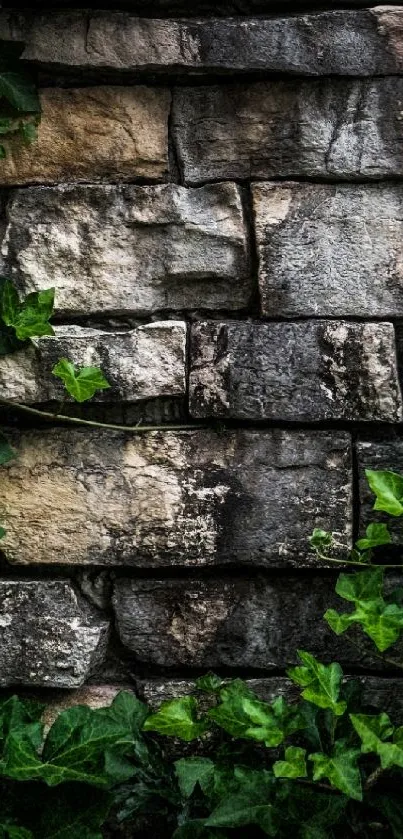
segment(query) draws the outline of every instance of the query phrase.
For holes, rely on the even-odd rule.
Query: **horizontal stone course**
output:
[[[178,433],[170,432],[140,435],[107,431],[56,429],[9,434],[18,452],[18,458],[2,468],[0,475],[0,520],[7,530],[1,546],[10,562],[27,564],[130,565],[143,567],[202,566],[226,563],[274,567],[290,566],[305,567],[316,563],[307,539],[315,526],[337,530],[343,542],[351,540],[351,488],[350,436],[344,432],[230,431],[221,433],[208,430]]]
[[[403,122],[400,103],[403,99],[403,78],[388,77],[381,79],[346,80],[330,78],[322,80],[271,81],[248,84],[235,84],[177,88],[174,95],[173,130],[180,166],[186,183],[191,184],[220,179],[260,179],[292,177],[356,180],[370,180],[403,175]]]
[[[403,317],[403,264],[401,256],[401,245],[403,234],[403,185],[314,184],[286,182],[281,184],[265,183],[255,184],[252,189],[259,262],[259,280],[262,315],[269,317],[321,317]]]
[[[358,678],[362,686],[362,699],[364,706],[375,713],[381,708],[390,715],[394,724],[403,724],[403,706],[402,679],[396,678],[380,678],[368,676]],[[136,681],[136,689],[140,697],[144,699],[154,709],[158,708],[162,702],[184,695],[195,695],[201,703],[210,701],[196,690],[194,681],[183,679],[143,679]],[[301,690],[288,679],[279,677],[245,679],[248,685],[263,701],[271,702],[278,696],[282,696],[289,702],[297,701],[301,694]],[[94,702],[91,691],[85,704]]]
[[[72,586],[66,581],[0,580],[0,682],[0,686],[15,685],[40,686],[60,688],[74,688],[82,685],[105,654],[108,635],[108,622],[103,618],[82,598],[78,597]]]
[[[28,146],[17,136],[11,139],[1,138],[8,156],[0,162],[0,186],[79,181],[121,181],[137,179],[166,180],[168,172],[168,119],[170,107],[170,92],[163,88],[103,86],[72,89],[66,88],[45,88],[40,91],[42,114],[37,141]]]
[[[246,307],[250,302],[252,289],[240,189],[234,184],[219,184],[191,190],[171,184],[146,187],[129,185],[77,186],[20,190],[10,200],[7,213],[8,223],[2,247],[2,271],[13,277],[22,292],[56,286],[56,312],[71,315],[106,314],[129,314],[142,315],[161,310],[204,309],[223,309],[234,310]]]
[[[190,409],[193,417],[213,417],[258,420],[266,419],[292,421],[353,420],[397,422],[402,418],[402,404],[398,376],[393,326],[389,323],[351,323],[344,321],[320,321],[261,324],[230,321],[221,323],[211,321],[193,325],[191,336]]]
[[[64,357],[76,365],[101,367],[111,387],[94,395],[93,401],[112,402],[136,402],[142,400],[166,397],[184,397],[186,390],[185,366],[186,344],[186,326],[184,322],[166,321],[140,326],[134,330],[109,332],[76,326],[55,326],[55,337],[40,339],[33,345],[15,354],[0,357],[0,392],[2,397],[20,402],[31,403],[58,400],[64,397],[64,389],[61,381],[52,375],[52,369],[59,359]]]
[[[317,575],[306,577],[289,574],[285,576],[255,579],[228,578],[196,580],[183,579],[169,580],[132,580],[121,578],[115,582],[114,604],[118,632],[122,642],[141,664],[154,667],[235,668],[257,668],[267,671],[288,666],[297,661],[296,649],[308,650],[326,663],[337,659],[346,669],[350,667],[379,669],[382,665],[372,654],[372,642],[362,644],[369,652],[368,658],[342,637],[337,637],[322,618],[327,608],[349,606],[334,594],[334,579]],[[394,658],[401,661],[402,642],[394,648]]]
[[[403,33],[403,10],[380,7],[363,11],[346,10],[276,18],[183,20],[143,19],[128,13],[113,11],[78,11],[42,13],[28,12],[18,15],[8,12],[0,13],[0,38],[18,40],[25,43],[24,59],[56,70],[77,68],[87,72],[94,70],[132,72],[184,72],[267,71],[313,75],[371,76],[401,73],[403,69],[403,52],[400,45]]]

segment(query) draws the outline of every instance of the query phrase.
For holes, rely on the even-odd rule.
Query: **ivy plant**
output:
[[[41,107],[37,89],[35,83],[21,63],[20,59],[24,50],[24,44],[19,42],[0,41],[0,137],[6,139],[15,134],[19,135],[25,144],[30,144],[37,139],[37,128],[40,121]],[[6,158],[6,146],[0,142],[0,160]]]
[[[128,824],[126,831],[131,837],[160,836],[169,839],[256,839],[263,836],[303,839],[403,838],[403,728],[381,707],[367,706],[360,681],[346,677],[338,662],[320,662],[311,652],[301,649],[287,675],[295,693],[265,701],[242,679],[224,679],[216,674],[205,674],[198,679],[192,694],[171,698],[152,710],[130,692],[120,692],[108,708],[73,706],[60,713],[48,731],[44,725],[44,706],[31,699],[14,696],[0,698],[0,839],[102,839],[108,822]],[[373,521],[350,551],[331,533],[317,528],[310,537],[310,546],[318,559],[344,565],[335,587],[341,606],[328,609],[323,618],[330,629],[367,655],[369,644],[375,655],[395,668],[403,668],[395,649],[403,633],[403,588],[391,585],[387,571],[397,566],[376,563],[380,551],[388,551],[393,538],[386,521]],[[0,279],[0,355],[24,351],[53,334],[54,288],[22,297],[7,277]],[[78,367],[73,359],[61,358],[50,372],[61,380],[67,396],[80,403],[111,386],[99,367]],[[375,510],[394,519],[403,515],[403,477],[393,472],[368,470],[367,479],[375,497]],[[9,408],[34,414],[53,422],[73,422],[103,426],[98,423],[17,404],[1,399]],[[0,466],[19,456],[4,435],[0,435]],[[132,433],[149,430],[135,426]]]

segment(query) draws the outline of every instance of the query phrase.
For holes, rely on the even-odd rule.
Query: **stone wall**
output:
[[[107,701],[119,685],[132,687],[153,700],[191,687],[193,677],[209,669],[252,677],[263,696],[290,689],[282,675],[300,646],[366,676],[369,696],[380,690],[387,705],[400,705],[395,674],[385,672],[378,683],[379,659],[363,656],[333,635],[320,618],[334,600],[334,571],[316,563],[306,541],[314,526],[337,531],[348,545],[356,538],[372,506],[362,475],[367,466],[403,470],[401,370],[403,326],[403,7],[352,8],[305,11],[303,4],[241,0],[219,3],[143,2],[125,1],[118,10],[51,7],[0,12],[0,38],[25,41],[24,59],[40,80],[43,115],[37,144],[27,147],[14,138],[0,164],[0,272],[13,278],[21,293],[56,286],[56,334],[29,350],[0,360],[1,396],[30,405],[54,406],[62,391],[49,372],[59,356],[102,367],[112,386],[82,411],[84,416],[125,425],[138,422],[187,425],[189,430],[135,434],[125,430],[37,426],[4,414],[20,456],[0,471],[0,514],[7,527],[0,581],[0,685],[73,690],[69,701]]]

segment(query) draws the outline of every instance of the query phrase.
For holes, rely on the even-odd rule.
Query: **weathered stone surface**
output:
[[[378,432],[373,435],[362,436],[357,445],[360,486],[360,522],[362,535],[370,521],[387,521],[395,545],[402,546],[397,557],[393,552],[388,561],[401,561],[403,554],[403,521],[399,518],[393,518],[373,510],[375,497],[368,485],[365,475],[365,469],[380,470],[389,470],[403,475],[403,439],[398,432],[386,434]],[[390,552],[390,548],[384,548],[386,557]]]
[[[53,68],[131,72],[152,71],[212,71],[253,71],[257,70],[314,75],[370,76],[400,73],[403,69],[403,9],[381,8],[361,11],[326,12],[282,18],[256,19],[171,20],[138,18],[131,14],[113,11],[78,11],[42,13],[28,12],[18,15],[9,11],[0,14],[0,38],[18,40],[26,44],[23,59]]]
[[[160,397],[183,397],[186,391],[185,368],[186,340],[186,326],[184,322],[166,321],[140,326],[136,330],[109,332],[76,326],[55,326],[55,337],[39,339],[36,345],[14,354],[0,357],[0,396],[20,402],[44,402],[61,399],[64,395],[63,384],[50,372],[60,358],[67,358],[77,365],[101,367],[111,387],[94,395],[94,401],[115,401],[132,402]]]
[[[398,678],[381,678],[368,677],[358,677],[363,689],[362,698],[363,704],[368,707],[368,712],[373,709],[377,711],[381,708],[390,715],[394,723],[399,724],[403,723],[403,680]],[[158,708],[162,702],[174,698],[195,693],[201,702],[206,701],[202,694],[196,691],[195,683],[190,680],[176,679],[166,680],[148,679],[146,680],[138,680],[136,686],[138,694],[154,709]],[[296,701],[300,696],[300,690],[290,680],[280,677],[270,677],[258,679],[246,679],[247,684],[262,700],[271,702],[278,696],[283,696],[289,702]]]
[[[266,316],[330,316],[395,317],[403,315],[403,262],[401,256],[401,245],[403,234],[403,189],[401,185],[325,185],[289,182],[278,184],[257,184],[252,187],[259,261],[259,279],[262,313]]]
[[[221,323],[209,321],[192,326],[191,341],[190,406],[193,417],[219,417],[300,421],[335,420],[379,420],[396,422],[401,419],[402,403],[398,379],[393,325],[389,323],[352,323],[340,321],[259,324],[232,322]]]
[[[403,122],[401,111],[403,96],[403,78],[390,77],[381,79],[351,81],[331,79],[320,81],[277,81],[252,84],[183,88],[177,88],[174,98],[173,127],[180,163],[186,183],[192,184],[219,179],[259,179],[300,176],[317,178],[370,179],[403,175]]]
[[[19,458],[3,467],[0,474],[0,519],[8,531],[1,544],[9,561],[20,563],[59,563],[154,566],[242,563],[274,567],[287,565],[306,566],[316,562],[309,550],[308,537],[315,525],[338,531],[343,542],[351,539],[351,476],[349,435],[343,432],[236,431],[223,433],[208,431],[151,433],[143,436],[117,432],[59,429],[11,434]]]
[[[115,9],[131,10],[142,15],[173,16],[177,15],[196,16],[201,14],[226,15],[232,14],[245,15],[255,12],[263,13],[277,11],[309,11],[318,7],[323,8],[323,0],[214,0],[193,0],[192,5],[186,0],[118,0],[113,4]],[[35,5],[35,9],[58,8],[82,8],[82,0],[40,0]],[[327,0],[326,7],[331,8],[349,7],[354,8],[366,7],[371,4],[366,0]],[[111,0],[87,0],[86,5],[87,9],[111,8]],[[27,0],[13,0],[13,8],[27,8]],[[401,0],[392,0],[389,6],[401,5]]]
[[[148,187],[127,185],[101,186],[66,186],[54,188],[20,190],[11,200],[8,207],[8,225],[3,248],[3,270],[14,277],[21,290],[25,291],[56,286],[56,310],[63,313],[88,315],[89,306],[92,313],[143,314],[158,310],[187,309],[238,309],[248,305],[252,291],[240,191],[232,184],[210,185],[196,191],[170,184]]]
[[[41,92],[42,119],[38,131],[38,140],[28,147],[18,138],[2,141],[7,150],[7,157],[0,161],[0,185],[6,185],[68,181],[131,180],[137,178],[165,180],[168,169],[168,117],[170,106],[170,93],[162,88],[138,87],[104,87],[73,89],[44,88]]]
[[[0,685],[5,686],[14,684],[63,688],[72,688],[81,686],[95,666],[101,661],[106,650],[108,623],[84,600],[79,597],[67,581],[1,580],[0,585]]]
[[[148,666],[214,668],[259,668],[266,671],[287,666],[296,662],[296,649],[309,650],[324,661],[339,660],[345,668],[355,667],[379,669],[382,665],[372,654],[372,643],[368,644],[368,658],[342,638],[332,633],[322,617],[328,607],[340,608],[343,603],[334,593],[335,579],[319,576],[294,575],[256,579],[221,579],[131,580],[123,578],[116,581],[114,599],[118,631],[123,644],[136,656],[136,660]],[[401,660],[403,641],[393,649],[396,660]]]

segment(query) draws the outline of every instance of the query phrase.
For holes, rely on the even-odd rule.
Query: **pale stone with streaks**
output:
[[[309,548],[308,536],[315,526],[337,530],[343,542],[351,539],[351,500],[352,482],[349,435],[342,432],[230,431],[222,433],[207,430],[142,434],[95,430],[48,429],[9,434],[19,457],[2,468],[0,475],[0,519],[7,531],[1,545],[10,563],[157,567],[172,566],[205,566],[229,563],[273,567],[314,565],[317,560]]]
[[[168,397],[184,397],[186,390],[185,367],[186,343],[186,326],[184,322],[166,321],[148,324],[133,330],[111,332],[77,326],[55,326],[55,337],[38,339],[35,345],[30,345],[16,353],[0,357],[0,396],[13,401],[30,403],[60,400],[64,397],[64,390],[61,380],[52,375],[52,369],[60,358],[66,358],[77,366],[91,366],[100,367],[110,385],[109,389],[96,392],[92,401],[113,402],[137,402],[143,400]]]
[[[144,315],[158,311],[193,309],[243,309],[249,304],[253,289],[248,257],[247,239],[240,190],[235,184],[209,185],[195,191],[172,184],[147,187],[128,185],[78,186],[21,190],[10,199],[7,211],[8,223],[2,247],[2,271],[13,278],[22,293],[51,286],[56,288],[56,312],[70,315],[107,314],[125,314]]]

